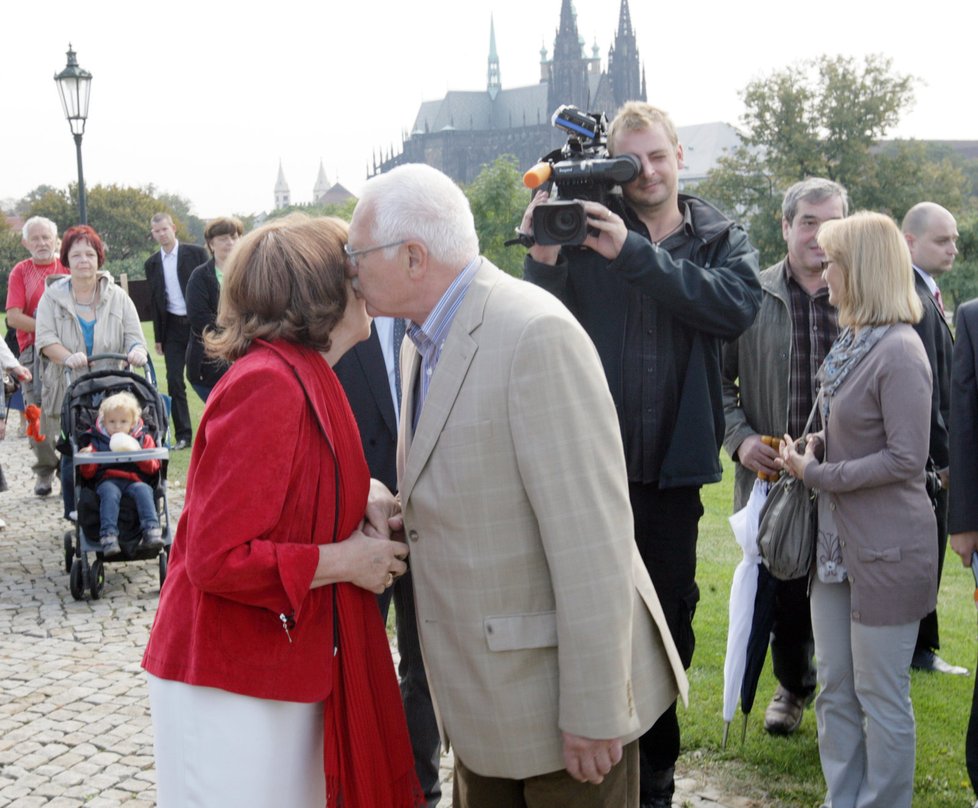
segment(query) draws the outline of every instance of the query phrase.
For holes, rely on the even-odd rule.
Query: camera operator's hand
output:
[[[531,258],[535,261],[542,264],[555,265],[558,259],[560,249],[560,245],[543,245],[535,244],[528,251]],[[549,194],[544,191],[538,191],[534,196],[525,212],[519,229],[522,234],[533,235],[533,210],[540,204],[549,201]]]
[[[597,235],[588,235],[584,242],[583,246],[591,249],[609,260],[614,260],[619,254],[626,239],[628,231],[622,218],[597,202],[582,200],[588,219],[589,228],[599,231]]]

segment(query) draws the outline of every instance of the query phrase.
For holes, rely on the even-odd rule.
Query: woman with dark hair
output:
[[[157,767],[157,797],[160,808],[203,806],[321,808],[325,804],[361,808],[423,805],[385,630],[374,598],[406,571],[407,544],[389,539],[388,518],[399,510],[390,491],[370,479],[354,417],[332,367],[345,351],[370,335],[370,318],[345,273],[346,224],[337,219],[291,216],[267,224],[241,239],[226,269],[215,333],[204,337],[211,353],[233,363],[212,391],[197,433],[188,473],[186,500],[172,548],[170,567],[143,662],[148,675]]]
[[[187,378],[197,394],[205,403],[214,386],[227,370],[227,362],[218,358],[205,356],[204,334],[216,324],[224,267],[237,240],[243,235],[244,229],[240,220],[235,217],[221,217],[208,222],[204,232],[205,243],[212,256],[209,261],[195,269],[188,282],[185,296],[191,328],[191,335],[186,354]]]
[[[69,275],[52,275],[47,278],[47,287],[37,306],[35,346],[43,357],[41,406],[46,434],[59,434],[61,427],[60,421],[61,407],[66,390],[65,367],[77,372],[120,366],[118,361],[103,361],[91,365],[89,356],[105,353],[126,354],[130,365],[143,367],[149,359],[136,308],[129,296],[115,284],[111,275],[102,269],[106,258],[103,243],[94,229],[85,224],[68,229],[62,237],[60,259],[69,270]],[[63,456],[61,469],[62,491],[66,519],[74,510],[74,494],[70,464]]]
[[[817,549],[811,577],[811,609],[819,690],[815,706],[820,756],[827,787],[825,804],[838,808],[909,808],[912,799],[915,752],[915,722],[910,696],[910,666],[921,618],[935,608],[937,583],[936,521],[925,486],[925,466],[928,455],[932,384],[930,367],[922,343],[911,326],[922,317],[908,248],[896,224],[883,214],[865,212],[823,224],[816,238],[827,258],[823,274],[842,330],[817,374],[821,389],[822,432],[809,437],[803,453],[798,452],[787,434],[780,454],[784,468],[819,492]]]

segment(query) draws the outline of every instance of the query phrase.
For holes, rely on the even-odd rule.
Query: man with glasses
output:
[[[471,211],[463,192],[443,174],[425,165],[404,165],[366,182],[349,232],[349,271],[371,314],[407,317],[409,342],[402,351],[403,398],[398,447],[398,475],[404,527],[410,546],[420,641],[443,737],[455,752],[455,804],[461,808],[489,808],[530,803],[541,808],[638,808],[638,737],[686,688],[685,676],[651,582],[635,547],[618,420],[593,343],[567,310],[550,295],[505,274],[481,257]]]
[[[7,326],[16,329],[21,364],[31,370],[34,382],[22,386],[24,405],[40,405],[40,374],[35,351],[35,315],[38,303],[46,287],[46,280],[49,276],[68,273],[58,257],[57,224],[46,218],[34,215],[25,222],[22,232],[22,244],[30,253],[31,257],[15,265],[9,274],[6,307]],[[50,495],[59,462],[54,448],[58,434],[47,434],[43,442],[29,441],[35,457],[33,469],[36,476],[34,494],[41,497]]]

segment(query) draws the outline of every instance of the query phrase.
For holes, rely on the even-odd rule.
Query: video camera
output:
[[[551,121],[553,126],[568,132],[568,141],[560,148],[550,153],[524,175],[523,182],[531,191],[551,181],[557,187],[556,199],[539,204],[533,211],[533,229],[535,242],[542,245],[581,245],[589,233],[585,208],[579,200],[588,200],[606,204],[612,194],[620,193],[619,185],[635,179],[641,169],[638,161],[632,154],[609,158],[606,143],[607,119],[604,113],[583,113],[574,106],[562,105],[554,112]]]

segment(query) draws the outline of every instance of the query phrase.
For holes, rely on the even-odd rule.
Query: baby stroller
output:
[[[110,562],[158,558],[160,587],[165,581],[169,548],[172,541],[167,507],[166,476],[168,453],[166,446],[168,420],[164,402],[156,387],[156,377],[152,362],[145,365],[145,378],[129,370],[104,369],[86,373],[72,383],[70,370],[66,369],[68,383],[61,414],[62,436],[57,448],[71,457],[76,509],[75,527],[64,534],[65,571],[69,573],[69,589],[73,598],[80,601],[88,590],[94,601],[103,594],[105,579],[104,563]],[[100,530],[99,502],[94,482],[83,478],[79,466],[94,464],[127,464],[150,459],[160,459],[160,470],[151,481],[164,544],[162,548],[146,548],[140,544],[142,532],[133,500],[123,497],[119,513],[119,544],[122,552],[106,559],[99,540]],[[82,436],[95,425],[102,399],[123,391],[132,393],[140,403],[144,430],[154,438],[158,448],[119,452],[115,451],[79,454]],[[123,363],[128,359],[124,354],[106,353],[90,356],[90,362],[116,359]],[[88,553],[95,553],[95,559],[90,562]]]

